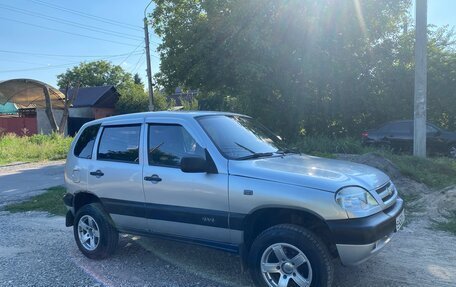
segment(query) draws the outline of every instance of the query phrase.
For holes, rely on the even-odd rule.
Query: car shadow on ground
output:
[[[218,286],[254,286],[247,270],[243,272],[239,256],[205,247],[184,243],[154,238],[126,235],[121,235],[121,238],[116,256],[122,256],[126,253],[130,253],[134,248],[135,252],[140,252],[141,249],[147,250],[149,254],[162,260],[168,264],[186,272],[205,279],[213,281]],[[339,260],[334,259],[335,275],[334,286],[339,286],[341,287],[350,286],[367,286],[362,283],[362,276],[369,276],[357,267],[346,267],[341,265]],[[358,285],[356,284],[356,280],[346,280],[346,276],[355,276],[361,279]]]

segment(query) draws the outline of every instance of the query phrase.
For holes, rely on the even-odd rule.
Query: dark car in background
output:
[[[362,140],[363,144],[368,145],[383,146],[388,147],[396,151],[401,151],[408,152],[413,150],[413,137],[414,125],[412,120],[403,120],[399,121],[389,122],[376,129],[367,130],[362,133]],[[442,129],[431,123],[426,123],[427,137],[427,149],[429,153],[438,154],[444,154],[456,159],[456,132],[452,132]]]

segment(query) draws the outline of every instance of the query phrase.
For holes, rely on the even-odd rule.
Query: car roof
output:
[[[156,117],[165,118],[193,118],[201,116],[224,115],[230,115],[245,116],[240,114],[227,112],[207,111],[157,111],[155,112],[146,112],[127,114],[115,116],[108,117],[95,120],[88,123],[89,125],[96,124],[106,123],[113,122],[118,122],[122,120],[137,120],[152,116]]]

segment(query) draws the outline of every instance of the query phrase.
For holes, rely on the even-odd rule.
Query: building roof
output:
[[[16,114],[17,112],[17,108],[15,104],[8,102],[4,104],[5,105],[0,104],[0,114]]]
[[[12,79],[4,81],[0,81],[0,104],[4,104],[7,102],[13,103],[22,108],[44,108],[46,107],[44,90],[48,90],[53,109],[60,109],[64,107],[64,95],[57,89],[45,83],[32,79],[22,79]]]
[[[77,89],[77,94],[75,99],[72,104],[72,107],[76,108],[79,107],[87,107],[110,108],[114,108],[120,94],[119,94],[114,86],[111,85],[108,86],[84,87]],[[75,88],[68,89],[68,97],[71,101],[75,93]],[[60,90],[64,93],[66,91]]]

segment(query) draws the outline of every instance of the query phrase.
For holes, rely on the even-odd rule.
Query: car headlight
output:
[[[337,203],[344,209],[349,212],[363,212],[372,210],[379,206],[378,202],[374,199],[372,195],[363,188],[359,187],[351,186],[353,187],[347,187],[342,189],[338,191],[335,198]]]

